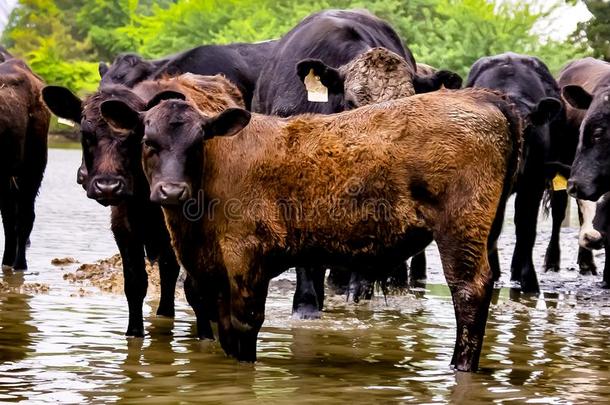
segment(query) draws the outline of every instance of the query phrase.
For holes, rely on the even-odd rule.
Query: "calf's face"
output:
[[[249,123],[250,113],[238,108],[230,108],[212,117],[204,115],[190,104],[183,100],[185,97],[179,93],[169,91],[154,98],[160,100],[159,104],[147,111],[142,113],[119,101],[110,101],[102,104],[102,115],[114,126],[126,128],[137,127],[141,123],[144,127],[144,136],[142,140],[142,163],[151,191],[150,197],[151,201],[167,206],[180,205],[193,196],[193,191],[202,188],[203,170],[203,142],[217,136],[232,136]]]
[[[588,110],[581,125],[578,145],[568,184],[568,192],[575,197],[582,199],[595,201],[610,190],[610,88],[598,90],[592,95],[579,86],[570,85],[563,88],[562,93],[568,103],[575,108]]]
[[[126,88],[114,88],[101,89],[83,102],[64,88],[53,88],[49,86],[43,90],[43,97],[51,110],[58,116],[80,123],[83,158],[77,174],[77,182],[83,185],[89,198],[94,199],[104,206],[118,204],[134,195],[136,178],[141,171],[139,162],[141,130],[134,128],[129,130],[112,128],[100,115],[100,104],[106,100],[117,97],[124,98],[137,108],[143,108],[143,101]]]

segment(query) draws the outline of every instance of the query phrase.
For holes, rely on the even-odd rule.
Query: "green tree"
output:
[[[588,21],[583,23],[579,23],[578,29],[576,35],[576,41],[581,40],[586,43],[593,51],[594,56],[610,62],[610,3],[606,0],[583,0],[589,10],[593,14],[593,18]]]

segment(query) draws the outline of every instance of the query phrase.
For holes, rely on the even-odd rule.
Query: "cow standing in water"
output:
[[[603,243],[606,248],[606,263],[604,269],[602,286],[610,289],[610,247],[608,241],[608,233],[610,226],[607,195],[599,204],[590,203],[598,200],[610,190],[610,124],[610,64],[593,58],[585,58],[569,63],[561,72],[559,81],[562,86],[562,95],[569,105],[568,114],[570,129],[578,134],[578,143],[568,183],[568,193],[582,201],[589,209],[583,211],[584,223],[591,223],[591,218],[595,216],[592,225],[597,232],[594,237],[581,236],[580,240],[583,245],[593,247]]]
[[[218,96],[203,92],[196,105],[183,99],[194,99],[193,95],[172,92],[154,97],[161,102],[142,113],[119,101],[108,101],[101,106],[102,114],[111,125],[128,130],[144,125],[143,166],[151,187],[151,201],[161,202],[177,256],[218,308],[220,341],[225,352],[243,361],[256,361],[256,339],[263,322],[269,280],[295,264],[302,266],[376,264],[377,269],[396,267],[433,240],[437,242],[456,311],[457,332],[452,364],[460,371],[475,371],[478,365],[493,284],[487,257],[487,239],[499,205],[503,203],[518,163],[521,138],[520,121],[511,104],[499,94],[487,90],[472,89],[455,92],[437,92],[372,105],[335,115],[303,115],[287,119],[250,113],[230,106],[219,113]],[[184,213],[193,203],[192,196],[204,204],[198,217],[186,218]],[[361,186],[354,192],[354,179]]]
[[[480,58],[472,67],[465,86],[470,87],[487,88],[504,92],[515,104],[519,113],[524,121],[524,145],[521,166],[514,188],[516,194],[515,205],[515,219],[516,243],[511,266],[511,280],[520,282],[522,292],[540,292],[532,257],[536,233],[536,227],[538,212],[543,195],[555,172],[549,177],[547,168],[549,164],[557,162],[559,158],[558,146],[563,135],[565,120],[558,85],[543,62],[534,57],[510,53],[495,56]],[[560,192],[562,199],[553,198],[553,234],[547,250],[547,263],[559,262],[559,228],[565,214],[567,195],[564,191]],[[495,244],[501,230],[504,207],[497,213],[500,218],[491,234],[496,238],[490,241],[490,263],[496,279],[500,277],[500,267]],[[559,265],[546,264],[553,269]]]
[[[35,201],[43,176],[47,161],[47,137],[50,115],[39,97],[44,84],[40,78],[33,73],[23,61],[13,58],[7,53],[7,59],[0,64],[0,209],[4,226],[5,242],[2,265],[17,270],[27,270],[26,249],[35,218]],[[2,51],[2,59],[6,55]]]
[[[438,71],[426,76],[417,74],[415,61],[412,54],[389,24],[365,11],[328,10],[308,16],[279,40],[268,62],[263,68],[259,77],[252,106],[252,111],[286,117],[304,113],[332,114],[364,105],[439,89],[443,85],[448,88],[460,88],[462,79],[452,72]],[[293,304],[293,313],[300,318],[317,318],[323,305],[324,293],[324,269],[297,268],[297,288]],[[327,93],[325,102],[310,102],[304,82],[310,74],[319,78]],[[355,272],[349,285],[356,297],[363,292],[363,286],[372,285],[363,272]],[[331,279],[342,288],[349,280],[332,271]]]
[[[222,74],[231,80],[237,86],[248,109],[250,108],[256,82],[263,65],[268,59],[277,42],[272,40],[258,43],[237,43],[225,45],[205,45],[197,47],[169,56],[154,60],[147,60],[136,54],[130,53],[122,54],[116,57],[110,66],[103,62],[99,63],[99,73],[101,78],[100,87],[116,84],[132,88],[139,83],[146,80],[154,80],[170,76],[176,76],[186,73],[205,75]],[[77,183],[87,189],[87,169],[84,159],[77,173]],[[68,99],[73,97],[66,88],[63,96]]]

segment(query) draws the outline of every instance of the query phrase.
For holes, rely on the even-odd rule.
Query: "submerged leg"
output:
[[[316,319],[320,318],[320,313],[323,303],[323,281],[321,290],[322,296],[318,296],[320,288],[319,282],[320,276],[323,279],[325,270],[313,267],[296,267],[296,277],[297,281],[295,293],[293,299],[292,313],[294,318],[301,319]]]
[[[159,257],[160,289],[160,300],[156,315],[170,317],[175,317],[175,290],[177,279],[179,274],[180,268],[172,248],[168,241],[166,245],[162,247]]]
[[[559,241],[561,224],[565,218],[568,200],[568,194],[563,190],[561,191],[549,191],[551,194],[552,229],[551,237],[545,255],[544,265],[545,271],[551,271],[558,272],[560,269],[560,245]]]

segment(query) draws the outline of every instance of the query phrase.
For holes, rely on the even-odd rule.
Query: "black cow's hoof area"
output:
[[[534,283],[522,281],[521,284],[521,293],[526,294],[538,294],[540,293],[540,289],[538,283]]]
[[[12,266],[4,264],[2,264],[2,271],[8,271],[12,270]]]
[[[600,288],[605,289],[610,289],[610,282],[606,281],[602,281],[600,284]]]
[[[292,314],[293,319],[304,320],[312,320],[319,319],[321,316],[320,312],[317,307],[311,306],[301,306],[295,309]]]
[[[545,265],[545,272],[553,272],[558,273],[560,270],[560,266],[557,264],[547,264],[549,265]]]
[[[595,265],[587,264],[581,264],[579,267],[579,271],[580,275],[597,275],[597,269]]]
[[[144,336],[144,330],[143,328],[139,329],[134,328],[132,329],[128,329],[125,335],[128,338],[143,338]]]
[[[174,308],[163,308],[159,307],[157,310],[156,315],[161,317],[174,318],[175,316],[175,312]]]

